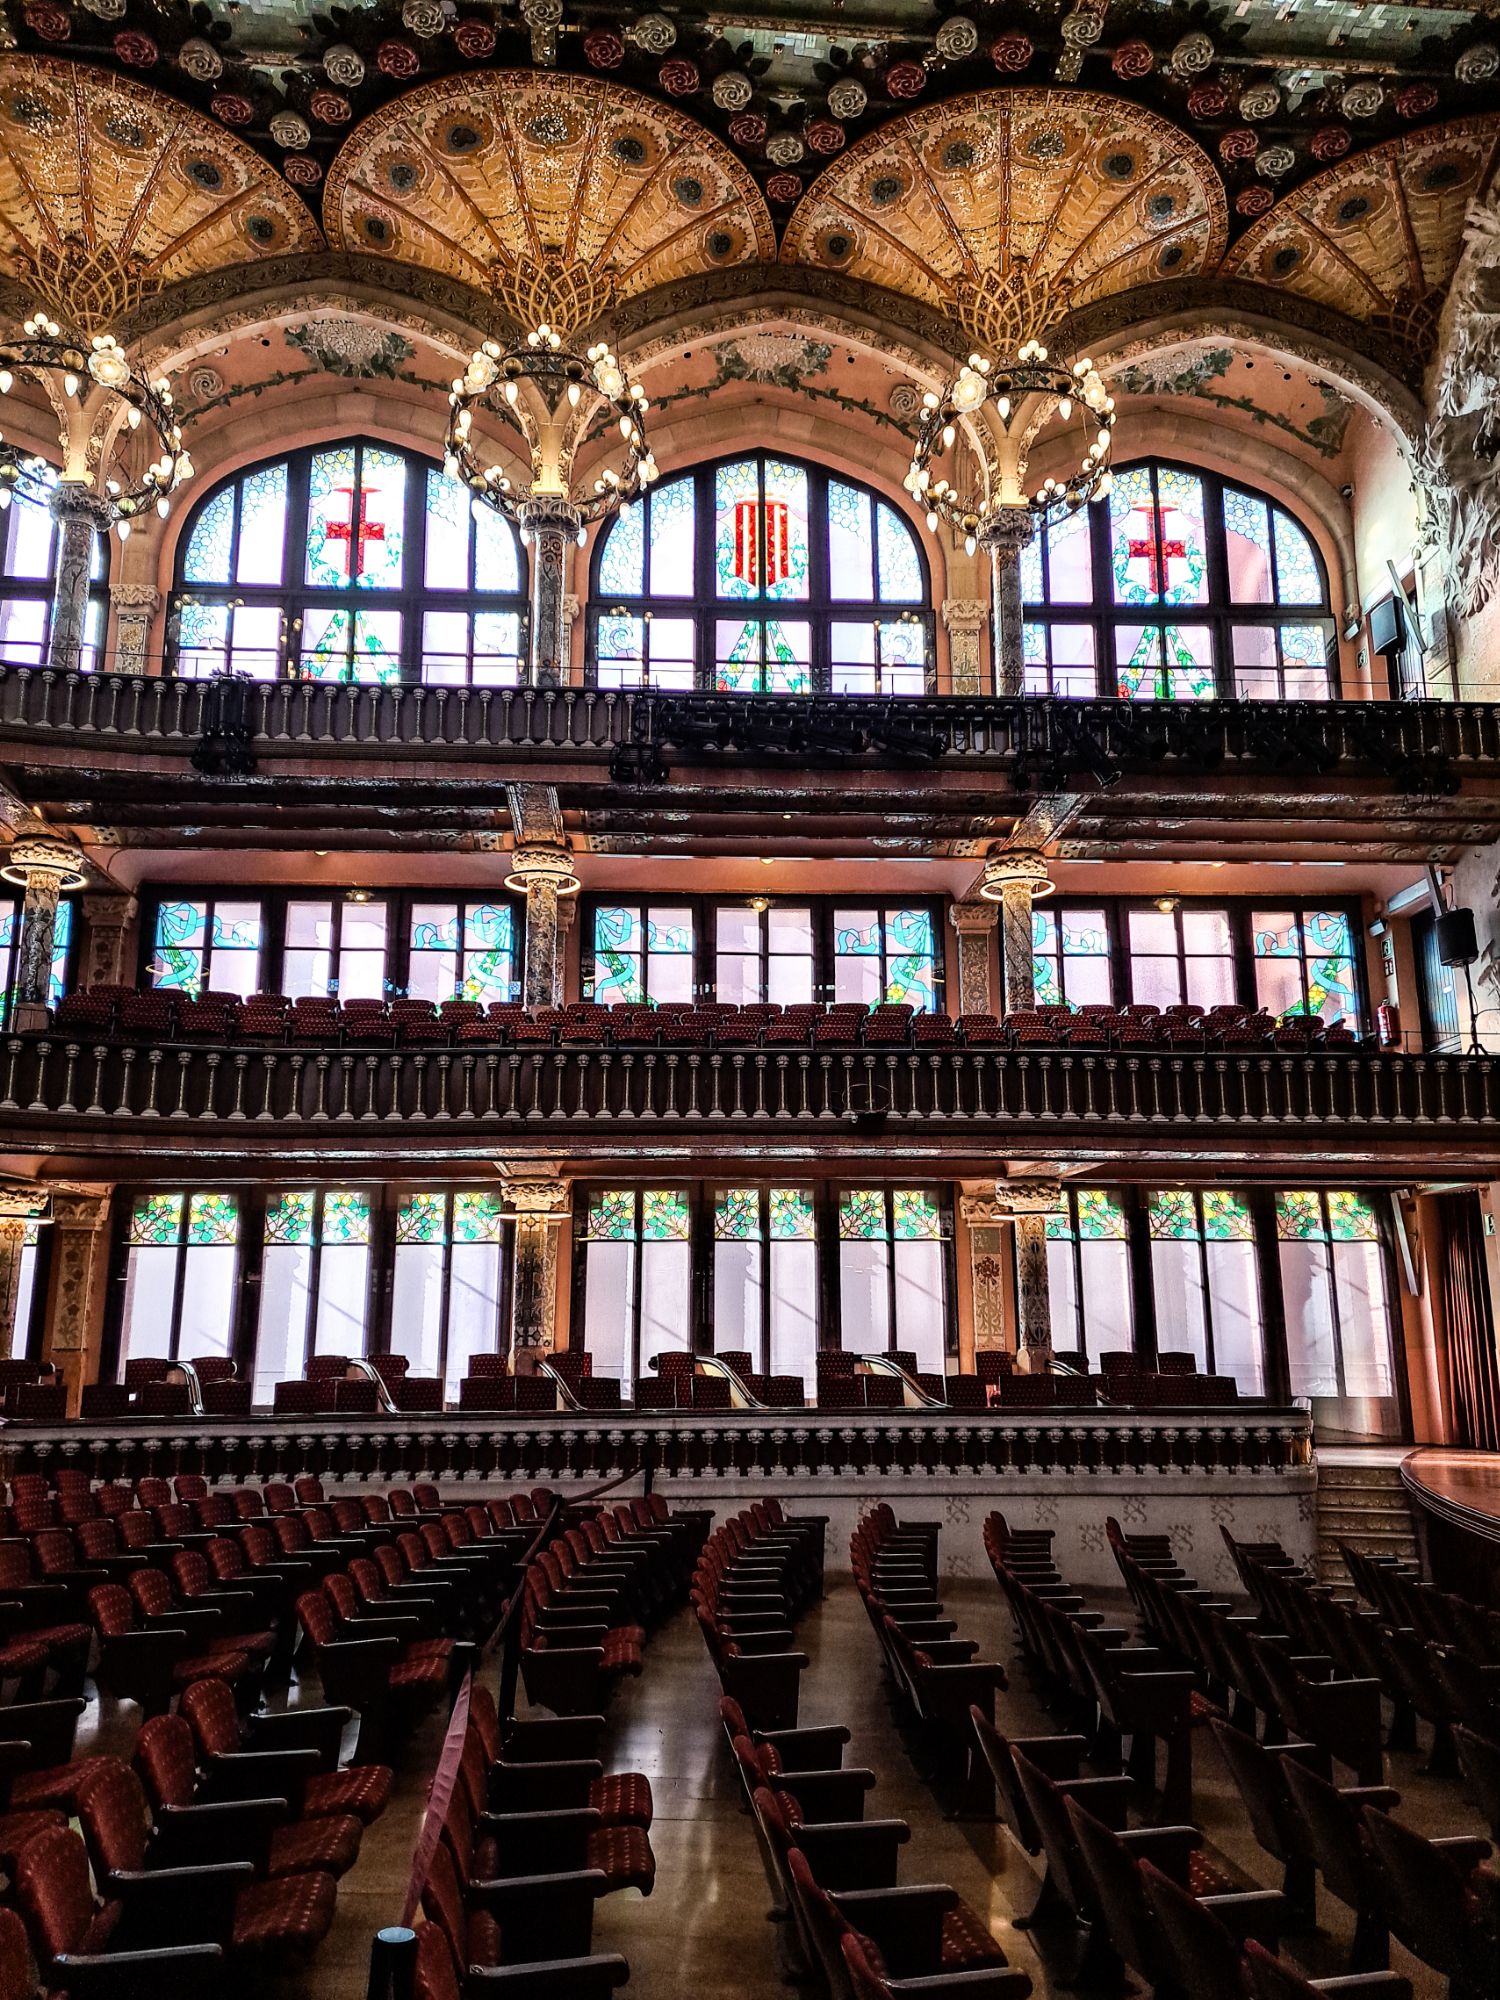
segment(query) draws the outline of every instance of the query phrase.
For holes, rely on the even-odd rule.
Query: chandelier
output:
[[[924,392],[905,487],[926,511],[930,529],[941,521],[962,535],[969,553],[1000,538],[1027,541],[1038,522],[1072,512],[1109,493],[1115,405],[1100,374],[1088,357],[1069,361],[1053,357],[1045,330],[1066,313],[1067,288],[1034,271],[1024,258],[1014,258],[960,288],[957,300],[959,319],[976,346],[942,390]],[[955,451],[961,422],[977,418],[988,411],[999,431],[983,494],[969,489],[958,470],[945,474],[939,463]],[[1042,433],[1049,432],[1050,454],[1068,468],[1031,484],[1027,463]]]
[[[555,327],[543,321],[512,347],[490,339],[477,348],[452,388],[445,446],[447,469],[470,489],[477,501],[506,516],[526,537],[542,517],[573,527],[581,541],[583,528],[635,499],[658,474],[643,427],[649,401],[641,385],[631,382],[608,346],[598,342],[580,354]],[[611,409],[621,442],[618,462],[604,465],[588,492],[575,492],[569,479],[572,440],[562,434],[586,395]],[[512,481],[498,464],[483,465],[473,439],[474,416],[482,408],[499,416],[523,438],[533,469],[533,481],[524,487]]]
[[[96,391],[121,406],[128,432],[144,429],[159,453],[143,469],[106,480],[98,499],[105,521],[127,537],[133,520],[154,509],[165,516],[171,494],[193,473],[166,378],[154,378],[130,359],[109,322],[135,305],[154,282],[137,263],[106,247],[89,250],[70,240],[44,268],[34,264],[27,275],[31,291],[43,300],[16,337],[0,340],[0,394],[8,393],[23,373],[43,383],[64,417],[66,459],[75,464],[83,458],[84,413]],[[4,506],[24,476],[34,475],[41,463],[0,445],[0,506]],[[63,472],[65,481],[81,478],[69,465]]]

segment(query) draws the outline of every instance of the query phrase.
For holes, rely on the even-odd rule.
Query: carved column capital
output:
[[[1060,1182],[1056,1177],[1036,1177],[1007,1179],[996,1183],[993,1200],[1002,1217],[1012,1219],[1018,1216],[1043,1216],[1063,1213],[1065,1208]]]
[[[162,602],[162,594],[156,586],[146,582],[122,582],[111,585],[109,594],[111,602],[118,608],[153,612],[159,608]]]
[[[50,1189],[39,1185],[10,1184],[0,1187],[0,1223],[15,1222],[49,1221],[52,1217],[52,1194]]]
[[[506,1177],[502,1198],[518,1215],[539,1216],[560,1221],[569,1209],[571,1198],[571,1184],[562,1178],[545,1177],[513,1179]]]
[[[959,632],[982,634],[987,616],[987,606],[982,600],[949,598],[942,601],[941,612],[944,626],[950,633]]]
[[[999,920],[999,905],[991,901],[952,902],[949,907],[949,921],[960,936],[991,933],[996,930]]]
[[[94,1231],[108,1224],[113,1188],[83,1190],[57,1191],[52,1196],[53,1219],[59,1229],[85,1230]]]

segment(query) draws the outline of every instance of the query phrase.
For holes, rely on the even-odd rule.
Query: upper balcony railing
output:
[[[167,1145],[169,1132],[190,1145],[268,1143],[295,1154],[401,1145],[451,1153],[519,1142],[572,1151],[650,1143],[685,1148],[757,1142],[823,1146],[849,1140],[959,1152],[1003,1145],[1168,1149],[1194,1160],[1275,1153],[1310,1170],[1316,1161],[1374,1157],[1382,1141],[1477,1161],[1500,1152],[1500,1059],[1386,1054],[1358,1047],[1320,1052],[1142,1053],[991,1049],[663,1049],[454,1047],[419,1050],[152,1042],[129,1044],[49,1033],[0,1039],[0,1117],[13,1145],[60,1142],[89,1151]]]
[[[757,696],[559,688],[487,688],[282,681],[262,683],[0,667],[0,739],[190,756],[206,738],[231,733],[252,759],[444,754],[612,763],[620,776],[648,777],[668,758],[817,761],[863,755],[877,762],[977,761],[1044,782],[1071,773],[1107,776],[1129,770],[1377,777],[1406,792],[1452,792],[1465,775],[1500,774],[1500,705],[1484,703],[1300,702],[1133,703],[1117,700],[979,697]]]

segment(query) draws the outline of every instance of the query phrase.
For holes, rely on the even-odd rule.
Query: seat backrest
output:
[[[80,1836],[67,1827],[53,1826],[36,1835],[21,1848],[15,1862],[15,1886],[18,1899],[45,1973],[52,1960],[76,1950],[94,1918],[95,1906],[90,1882],[88,1853]]]
[[[147,1802],[139,1777],[123,1763],[101,1760],[80,1788],[76,1798],[78,1816],[97,1878],[143,1870],[147,1848]]]
[[[1482,1920],[1479,1902],[1457,1867],[1426,1838],[1372,1806],[1364,1807],[1363,1816],[1387,1893],[1385,1904],[1392,1932],[1407,1948],[1465,1992],[1494,1991],[1500,1947]]]
[[[31,2000],[36,1984],[32,1968],[29,1944],[24,1923],[14,1910],[0,1909],[0,2000]]]
[[[1153,1985],[1155,1960],[1152,1950],[1151,1923],[1138,1863],[1119,1837],[1070,1797],[1065,1804],[1081,1860],[1088,1873],[1093,1894],[1103,1918],[1112,1947],[1128,1965]]]
[[[192,1801],[196,1783],[194,1734],[188,1721],[179,1714],[154,1716],[144,1723],[137,1738],[133,1763],[154,1809],[187,1807]]]
[[[462,2000],[458,1970],[446,1930],[439,1921],[427,1921],[418,1933],[414,1980],[415,2000]]]
[[[233,1691],[222,1677],[213,1676],[194,1681],[181,1693],[179,1712],[191,1729],[200,1755],[204,1760],[238,1751],[240,1747],[240,1729]]]

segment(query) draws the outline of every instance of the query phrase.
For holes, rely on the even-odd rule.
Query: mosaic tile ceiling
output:
[[[1223,252],[1227,235],[1224,193],[1209,159],[1195,143],[1153,113],[1087,92],[1014,90],[963,96],[892,121],[824,172],[795,211],[782,246],[784,260],[836,266],[857,277],[946,306],[965,280],[977,280],[1008,257],[1028,259],[1033,272],[1072,284],[1074,303],[1167,276],[1188,276],[1214,267]]]
[[[212,121],[150,88],[67,62],[11,54],[0,58],[0,268],[24,282],[33,270],[50,271],[62,255],[77,256],[106,246],[139,265],[149,281],[168,282],[267,256],[318,249],[322,236],[306,206],[264,159]]]
[[[365,120],[342,148],[329,175],[324,204],[330,240],[338,248],[372,249],[484,287],[497,263],[546,257],[608,273],[620,298],[706,268],[773,257],[775,232],[754,180],[723,145],[690,118],[630,90],[586,79],[504,70],[442,81],[416,89]]]

